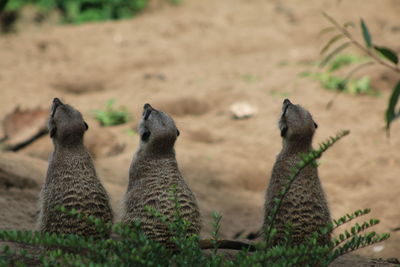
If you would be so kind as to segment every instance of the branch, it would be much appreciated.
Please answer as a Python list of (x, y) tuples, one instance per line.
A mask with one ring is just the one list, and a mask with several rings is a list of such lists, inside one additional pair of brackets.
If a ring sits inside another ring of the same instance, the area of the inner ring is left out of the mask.
[(204, 239), (206, 240), (201, 240), (199, 241), (199, 245), (201, 249), (211, 249), (215, 248), (219, 249), (242, 250), (245, 249), (249, 251), (255, 251), (256, 249), (254, 245), (247, 243), (239, 241), (225, 240), (217, 240), (217, 241), (209, 239)]
[(371, 50), (367, 49), (361, 44), (356, 40), (354, 38), (347, 30), (346, 28), (342, 26), (335, 20), (325, 12), (322, 12), (323, 15), (341, 32), (357, 47), (373, 59), (378, 63), (385, 66), (398, 73), (400, 73), (400, 69), (399, 66), (395, 66), (391, 65), (384, 61), (380, 58), (374, 53)]

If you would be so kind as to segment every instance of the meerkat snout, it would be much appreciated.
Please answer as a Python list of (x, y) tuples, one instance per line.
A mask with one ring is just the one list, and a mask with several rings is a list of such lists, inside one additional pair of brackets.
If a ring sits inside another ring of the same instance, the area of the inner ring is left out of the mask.
[(63, 104), (60, 100), (59, 98), (55, 98), (54, 97), (53, 102), (51, 109), (51, 117), (54, 117), (57, 107)]
[(148, 120), (149, 117), (153, 109), (151, 105), (147, 103), (144, 106), (143, 118), (144, 120)]

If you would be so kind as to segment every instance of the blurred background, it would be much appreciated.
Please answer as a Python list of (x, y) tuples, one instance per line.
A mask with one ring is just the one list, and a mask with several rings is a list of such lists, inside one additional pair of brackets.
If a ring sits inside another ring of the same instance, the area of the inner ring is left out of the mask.
[[(1, 35), (0, 42), (0, 229), (34, 229), (37, 197), (47, 169), (47, 160), (53, 148), (46, 131), (46, 123), (52, 99), (58, 97), (81, 111), (90, 126), (84, 141), (93, 155), (99, 176), (111, 196), (116, 216), (120, 213), (120, 203), (127, 186), (129, 165), (139, 140), (136, 129), (144, 102), (173, 116), (181, 133), (176, 144), (177, 159), (184, 178), (195, 193), (200, 205), (203, 219), (202, 237), (210, 236), (211, 211), (218, 211), (222, 216), (221, 238), (243, 237), (258, 230), (262, 223), (264, 196), (274, 161), (281, 148), (281, 140), (277, 126), (283, 100), (287, 98), (309, 110), (319, 126), (314, 139), (315, 146), (342, 129), (349, 129), (352, 133), (340, 141), (320, 159), (319, 173), (334, 219), (358, 209), (372, 208), (371, 217), (382, 220), (373, 230), (392, 234), (388, 241), (360, 250), (360, 254), (375, 258), (400, 257), (400, 152), (400, 121), (393, 121), (388, 131), (384, 128), (396, 115), (390, 113), (389, 99), (400, 77), (396, 60), (400, 50), (400, 0), (367, 1), (311, 0), (306, 1), (252, 0), (132, 0), (128, 1), (82, 0), (2, 0), (0, 4)], [(322, 12), (338, 23), (339, 28), (331, 21)], [(342, 34), (348, 32), (353, 41)]]

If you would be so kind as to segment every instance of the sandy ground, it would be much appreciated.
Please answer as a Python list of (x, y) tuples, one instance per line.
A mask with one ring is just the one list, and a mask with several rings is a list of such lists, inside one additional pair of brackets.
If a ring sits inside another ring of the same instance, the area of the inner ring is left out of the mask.
[[(282, 101), (286, 97), (310, 110), (319, 126), (314, 140), (315, 146), (341, 129), (348, 129), (352, 132), (326, 153), (320, 161), (319, 173), (334, 219), (361, 208), (372, 208), (371, 216), (382, 221), (374, 230), (380, 232), (390, 232), (392, 237), (384, 243), (363, 249), (359, 254), (374, 258), (400, 257), (400, 231), (391, 231), (400, 225), (400, 181), (399, 177), (400, 165), (400, 122), (394, 123), (390, 140), (385, 136), (383, 116), (390, 90), (397, 77), (379, 67), (372, 67), (365, 71), (374, 78), (374, 83), (382, 93), (382, 97), (339, 95), (330, 110), (325, 107), (335, 94), (320, 88), (314, 80), (298, 77), (298, 73), (311, 68), (301, 63), (318, 60), (318, 53), (327, 39), (317, 37), (317, 33), (328, 24), (320, 12), (324, 10), (342, 22), (365, 18), (376, 41), (400, 51), (400, 35), (399, 26), (400, 2), (395, 0), (367, 1), (333, 1), (309, 0), (305, 6), (298, 1), (232, 0), (186, 0), (179, 6), (154, 10), (130, 20), (73, 26), (44, 27), (0, 37), (0, 120), (18, 105), (22, 108), (49, 107), (53, 98), (57, 97), (81, 110), (90, 127), (85, 140), (94, 154), (98, 173), (110, 194), (115, 211), (118, 216), (121, 199), (126, 189), (129, 164), (138, 143), (139, 136), (130, 134), (128, 130), (137, 126), (143, 104), (147, 102), (170, 113), (175, 119), (181, 134), (176, 145), (177, 158), (184, 177), (198, 198), (203, 218), (203, 236), (209, 236), (211, 211), (219, 211), (223, 216), (221, 234), (223, 238), (231, 238), (240, 231), (250, 232), (258, 229), (262, 222), (264, 194), (274, 160), (281, 147), (281, 140), (277, 126)], [(21, 189), (3, 187), (0, 191), (0, 228), (33, 229), (38, 187)], [(104, 128), (99, 127), (93, 117), (93, 110), (103, 108), (107, 100), (115, 97), (117, 105), (125, 105), (133, 115), (133, 121), (126, 125)], [(50, 140), (46, 135), (18, 153), (46, 160), (52, 149)], [(230, 104), (238, 101), (245, 101), (257, 107), (258, 113), (248, 120), (233, 120), (229, 111)]]

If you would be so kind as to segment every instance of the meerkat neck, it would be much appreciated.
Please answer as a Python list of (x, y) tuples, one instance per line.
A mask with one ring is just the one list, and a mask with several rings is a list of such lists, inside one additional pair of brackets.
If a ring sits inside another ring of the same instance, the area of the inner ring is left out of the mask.
[(292, 154), (305, 153), (309, 152), (312, 148), (312, 138), (304, 138), (306, 139), (298, 140), (283, 140), (283, 145), (282, 152), (283, 152), (287, 154)]
[(76, 142), (76, 141), (71, 143), (67, 142), (57, 143), (56, 141), (54, 144), (55, 152), (62, 151), (64, 152), (69, 151), (72, 153), (86, 152), (84, 151), (86, 151), (86, 147), (85, 149), (82, 139), (80, 142)]
[(168, 147), (158, 146), (155, 146), (151, 147), (147, 147), (146, 149), (142, 149), (140, 148), (137, 153), (139, 155), (143, 156), (147, 158), (157, 159), (168, 158), (175, 158), (175, 152), (174, 148)]

